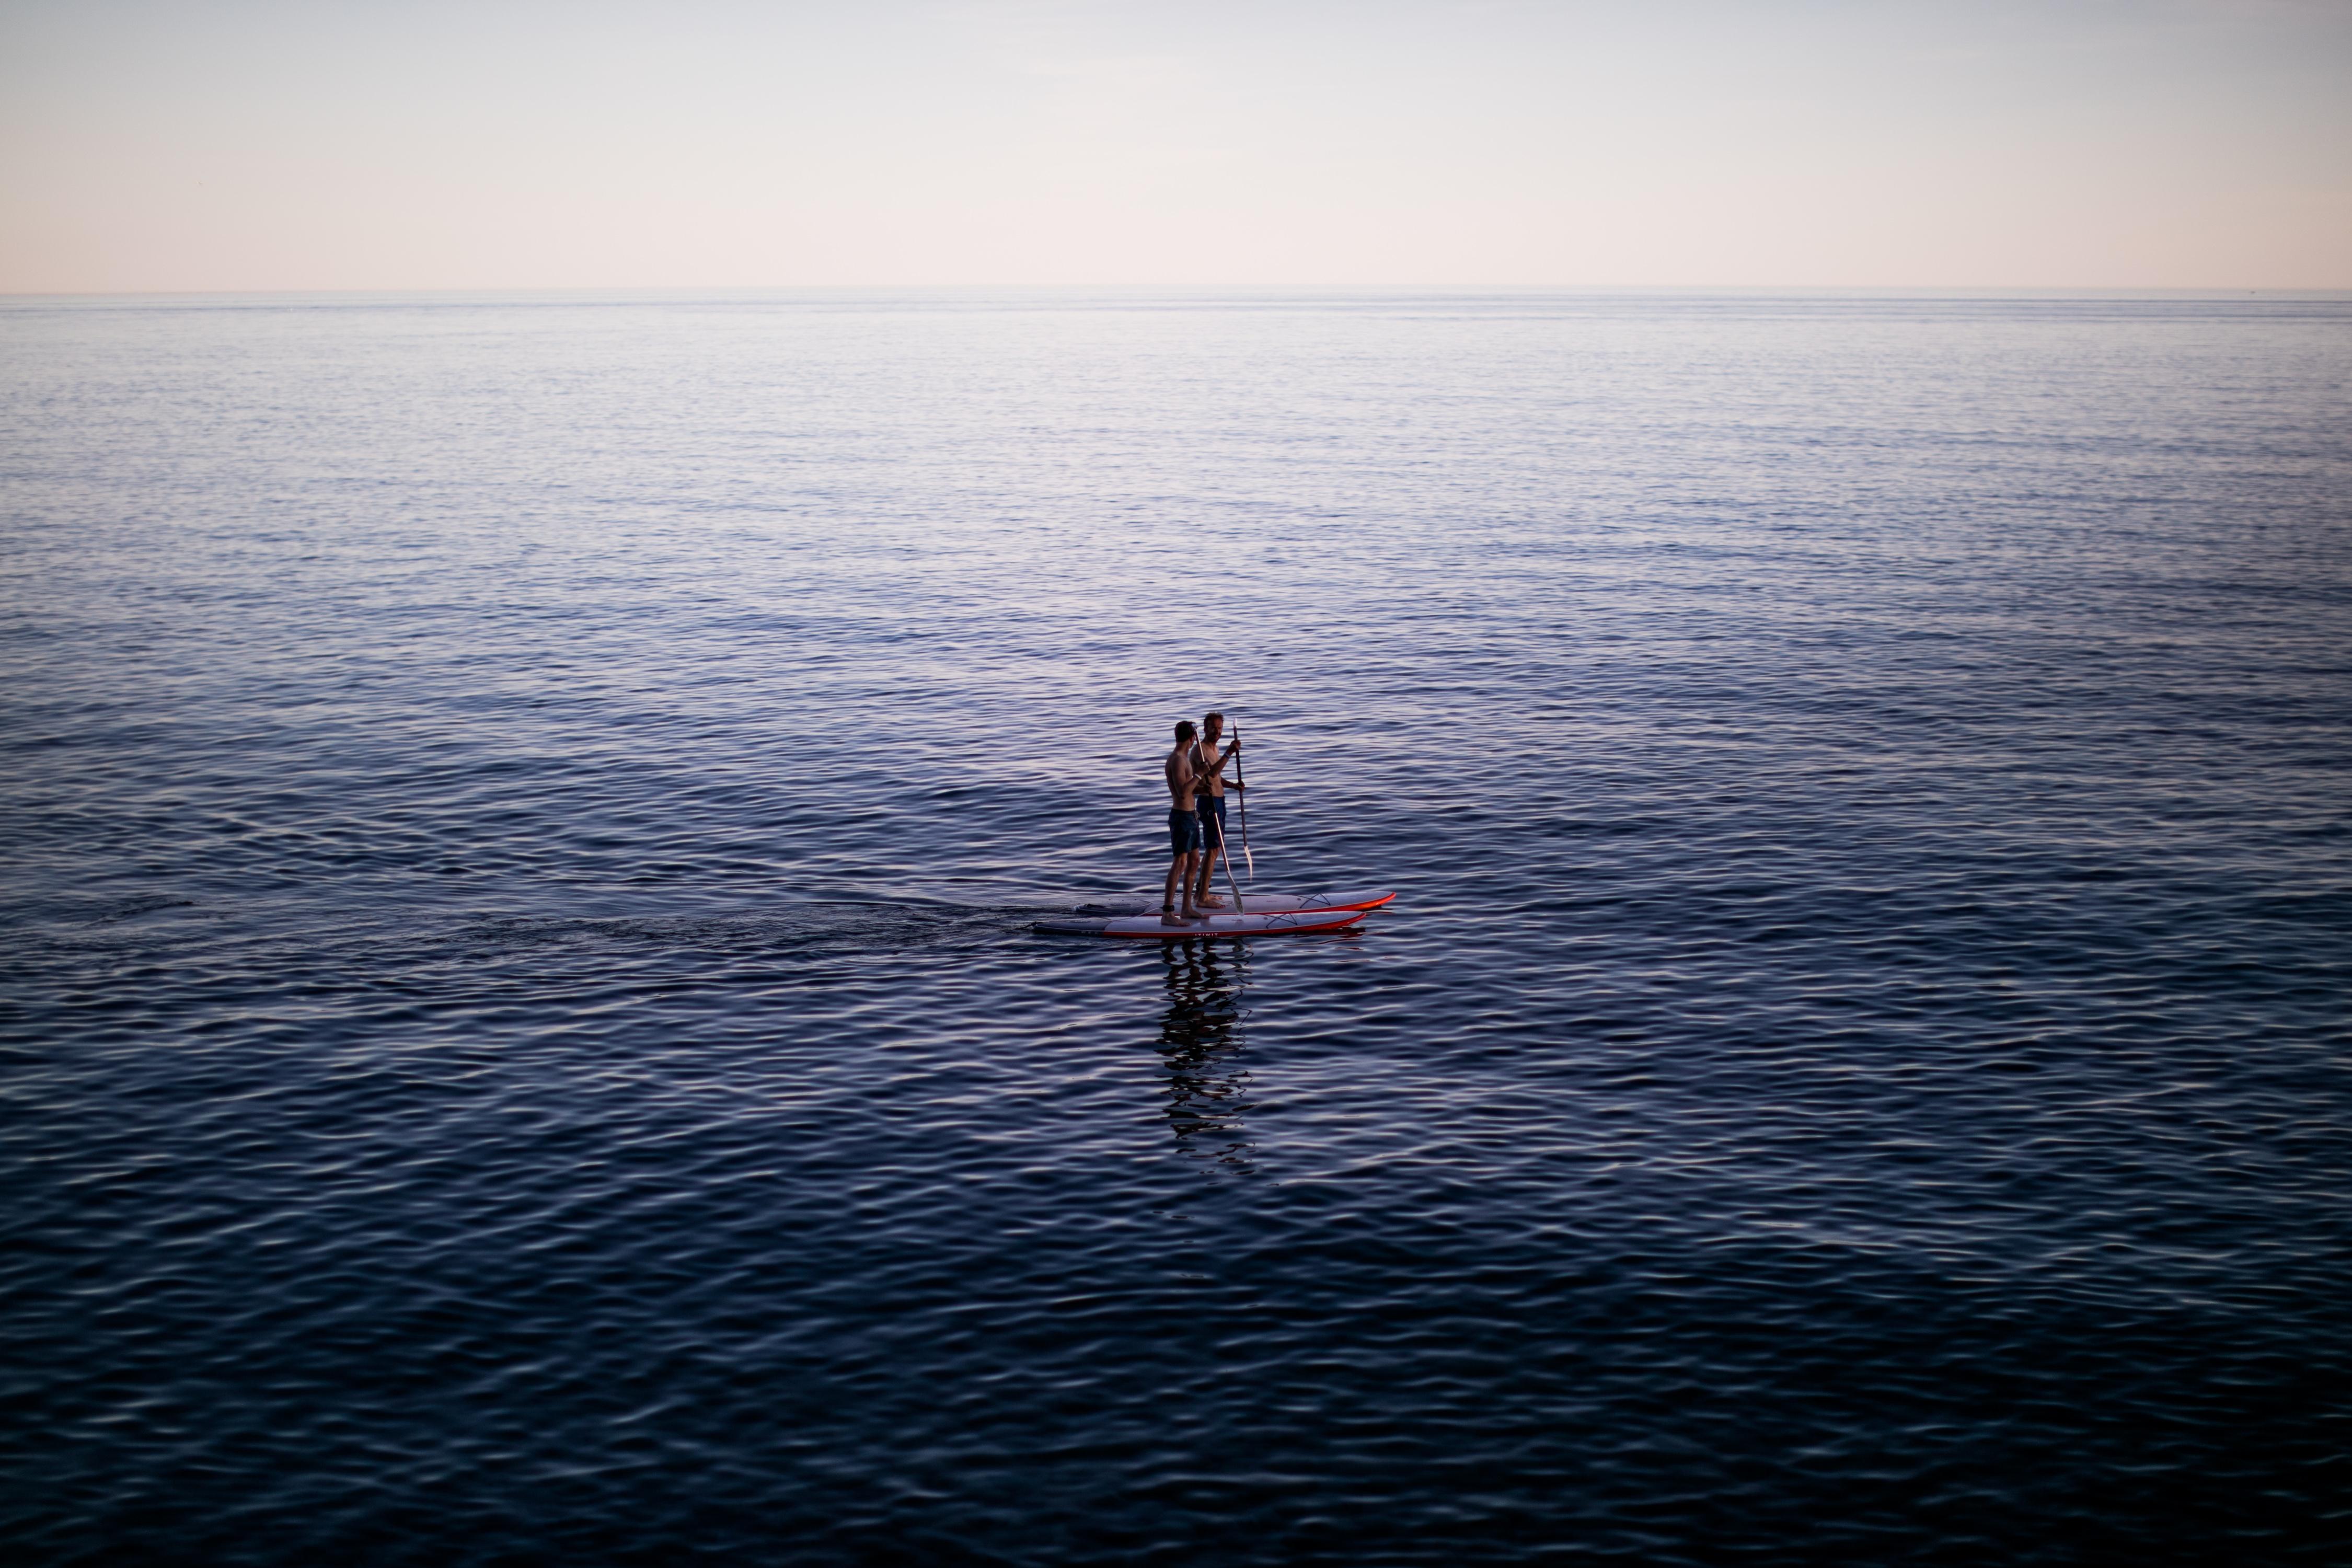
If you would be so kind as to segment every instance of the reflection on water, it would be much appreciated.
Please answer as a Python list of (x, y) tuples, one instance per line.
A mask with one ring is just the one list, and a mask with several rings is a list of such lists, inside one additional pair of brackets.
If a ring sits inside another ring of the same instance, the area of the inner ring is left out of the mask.
[(1242, 1064), (1241, 994), (1247, 973), (1246, 943), (1186, 940), (1160, 943), (1168, 1003), (1161, 1016), (1159, 1048), (1168, 1068), (1166, 1113), (1181, 1148), (1244, 1172), (1254, 1170), (1245, 1121), (1253, 1107), (1247, 1097), (1251, 1076)]

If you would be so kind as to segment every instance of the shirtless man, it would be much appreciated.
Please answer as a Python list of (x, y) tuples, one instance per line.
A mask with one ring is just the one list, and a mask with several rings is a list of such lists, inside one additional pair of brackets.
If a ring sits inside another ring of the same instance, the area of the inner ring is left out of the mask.
[[(1213, 710), (1204, 716), (1204, 732), (1195, 746), (1191, 766), (1196, 784), (1196, 808), (1202, 837), (1193, 903), (1205, 910), (1226, 907), (1223, 900), (1211, 892), (1216, 863), (1224, 850), (1225, 804), (1224, 794), (1229, 783), (1222, 777), (1222, 769), (1241, 748), (1238, 741), (1222, 752), (1217, 749), (1224, 728), (1224, 716)], [(1238, 790), (1246, 786), (1235, 781), (1229, 787)]]
[[(1171, 799), (1168, 820), (1172, 856), (1163, 896), (1162, 923), (1174, 926), (1201, 919), (1193, 895), (1192, 874), (1200, 858), (1201, 829), (1195, 801), (1195, 728), (1188, 720), (1177, 722), (1174, 731), (1176, 744), (1164, 760), (1163, 771)], [(1177, 912), (1180, 890), (1182, 897), (1181, 913)]]

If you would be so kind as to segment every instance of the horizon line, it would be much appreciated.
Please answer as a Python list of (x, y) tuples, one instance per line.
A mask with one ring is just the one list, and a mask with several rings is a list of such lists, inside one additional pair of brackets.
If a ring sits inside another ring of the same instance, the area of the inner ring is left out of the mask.
[(1483, 283), (1434, 281), (1415, 283), (1148, 282), (975, 282), (478, 285), (349, 285), (240, 289), (47, 289), (0, 290), (0, 302), (36, 301), (415, 296), (608, 296), (830, 293), (1116, 293), (1423, 295), (1436, 293), (1481, 294), (1742, 296), (2111, 297), (2352, 296), (2352, 283), (2331, 285), (1907, 284), (1793, 284)]

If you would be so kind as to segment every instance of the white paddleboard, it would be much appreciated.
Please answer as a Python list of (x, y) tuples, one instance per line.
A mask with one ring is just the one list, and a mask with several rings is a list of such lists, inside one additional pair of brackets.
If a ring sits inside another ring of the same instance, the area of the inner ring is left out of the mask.
[(1156, 914), (1131, 917), (1054, 919), (1036, 921), (1034, 929), (1041, 932), (1155, 940), (1229, 937), (1311, 932), (1342, 929), (1365, 919), (1364, 910), (1328, 910), (1274, 913), (1222, 913), (1171, 925)]

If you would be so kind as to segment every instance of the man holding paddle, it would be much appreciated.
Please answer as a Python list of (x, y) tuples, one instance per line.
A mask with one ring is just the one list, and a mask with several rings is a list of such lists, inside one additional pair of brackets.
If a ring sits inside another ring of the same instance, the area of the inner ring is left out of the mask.
[[(1224, 730), (1224, 716), (1217, 710), (1205, 714), (1202, 733), (1194, 749), (1192, 769), (1196, 786), (1195, 798), (1201, 841), (1197, 862), (1197, 886), (1193, 890), (1192, 904), (1203, 909), (1224, 908), (1224, 901), (1211, 892), (1217, 859), (1225, 852), (1225, 789), (1229, 786), (1221, 771), (1240, 750), (1239, 739), (1221, 752), (1218, 748)], [(1245, 787), (1238, 779), (1230, 784), (1236, 792)]]

